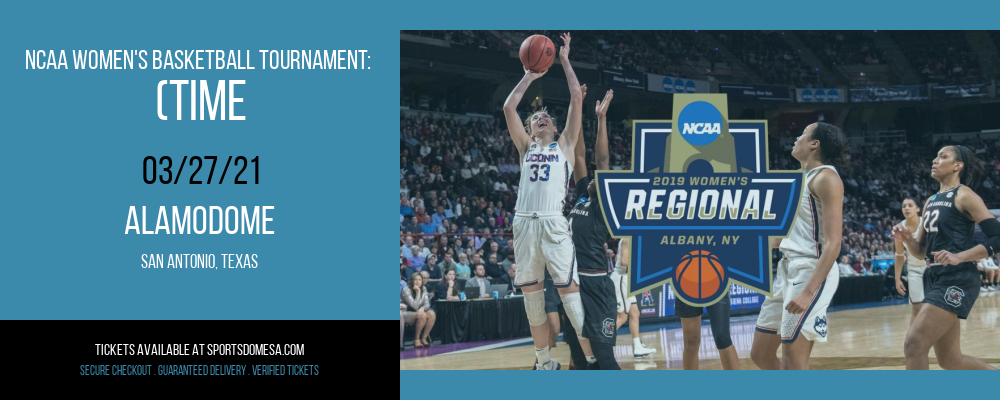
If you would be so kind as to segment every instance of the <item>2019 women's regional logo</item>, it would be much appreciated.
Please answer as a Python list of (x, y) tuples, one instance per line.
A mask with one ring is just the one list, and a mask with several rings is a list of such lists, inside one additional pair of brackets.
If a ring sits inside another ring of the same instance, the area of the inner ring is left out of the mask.
[(679, 94), (674, 97), (673, 114), (677, 120), (636, 120), (633, 129), (633, 169), (629, 171), (599, 171), (596, 176), (600, 201), (609, 227), (614, 237), (632, 237), (632, 267), (629, 271), (629, 292), (635, 294), (669, 282), (678, 298), (692, 306), (705, 306), (715, 303), (724, 296), (731, 282), (767, 295), (773, 290), (768, 237), (786, 237), (793, 222), (803, 180), (802, 171), (769, 171), (767, 167), (766, 121), (728, 121), (726, 94)]

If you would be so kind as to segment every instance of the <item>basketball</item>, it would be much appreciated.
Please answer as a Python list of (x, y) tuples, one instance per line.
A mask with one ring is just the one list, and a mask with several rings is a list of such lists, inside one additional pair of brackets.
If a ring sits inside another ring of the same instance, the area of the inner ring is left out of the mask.
[(698, 299), (706, 299), (716, 294), (720, 287), (725, 281), (725, 270), (716, 255), (704, 250), (696, 250), (684, 255), (675, 271), (675, 282), (684, 293), (691, 297)]
[(554, 62), (556, 52), (553, 42), (546, 36), (536, 34), (528, 37), (522, 42), (519, 52), (519, 57), (524, 67), (533, 72), (537, 73), (544, 72), (551, 67)]

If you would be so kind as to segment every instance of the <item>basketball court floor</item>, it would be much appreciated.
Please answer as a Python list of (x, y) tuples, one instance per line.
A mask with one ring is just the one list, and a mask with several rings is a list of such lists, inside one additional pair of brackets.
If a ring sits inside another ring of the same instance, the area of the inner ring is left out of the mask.
[[(810, 365), (811, 369), (904, 369), (903, 344), (910, 320), (911, 305), (902, 301), (896, 301), (847, 307), (833, 308), (829, 315), (829, 341), (815, 344)], [(408, 349), (400, 354), (400, 370), (406, 370), (491, 370), (530, 369), (534, 360), (530, 338), (520, 339), (496, 342), (437, 345), (429, 349)], [(683, 341), (679, 322), (641, 327), (640, 337), (645, 346), (658, 349), (654, 355), (636, 359), (632, 355), (631, 339), (626, 328), (619, 331), (615, 355), (623, 370), (648, 370), (681, 369)], [(991, 364), (1000, 368), (1000, 292), (984, 292), (980, 295), (968, 320), (962, 321), (961, 342), (963, 353), (978, 357)], [(749, 357), (753, 338), (756, 315), (732, 317), (731, 332), (743, 369), (756, 369)], [(722, 369), (707, 320), (703, 321), (702, 342), (700, 351), (701, 369)], [(570, 359), (568, 346), (560, 340), (551, 355), (567, 369)], [(931, 369), (939, 369), (932, 350), (930, 354)]]

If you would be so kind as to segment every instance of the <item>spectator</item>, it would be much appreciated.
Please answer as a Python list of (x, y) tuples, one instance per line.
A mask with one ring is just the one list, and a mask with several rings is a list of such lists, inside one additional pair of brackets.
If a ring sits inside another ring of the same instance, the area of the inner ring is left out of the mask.
[(852, 268), (857, 275), (871, 275), (870, 270), (867, 260), (866, 262), (866, 257), (862, 255), (857, 258), (853, 263)]
[(454, 259), (454, 249), (448, 248), (445, 254), (441, 259), (437, 266), (439, 270), (443, 273), (450, 269), (457, 269), (457, 264)]
[(441, 301), (455, 301), (459, 300), (459, 294), (461, 290), (456, 273), (454, 269), (450, 269), (445, 272), (444, 278), (437, 287), (436, 292), (436, 298)]
[(404, 321), (407, 325), (415, 325), (416, 329), (414, 344), (416, 348), (430, 347), (431, 343), (429, 339), (430, 333), (436, 321), (436, 314), (431, 308), (429, 296), (424, 287), (423, 277), (419, 274), (414, 274), (409, 281), (408, 287), (403, 289), (400, 294), (401, 304), (406, 305), (407, 311), (403, 313)]
[(475, 264), (475, 276), (466, 282), (466, 288), (475, 287), (480, 288), (480, 298), (490, 297), (490, 291), (491, 285), (486, 276), (486, 272), (484, 264), (480, 263)]
[(445, 221), (446, 216), (445, 215), (444, 206), (440, 205), (437, 206), (437, 211), (432, 217), (432, 223), (436, 226), (437, 226), (441, 225), (443, 221)]
[(409, 202), (405, 197), (405, 194), (401, 194), (400, 207), (400, 213), (404, 218), (413, 216), (414, 212)]
[(434, 223), (430, 218), (420, 224), (421, 232), (427, 235), (432, 235), (436, 233), (438, 225)]
[(840, 258), (840, 262), (838, 265), (841, 276), (852, 276), (856, 275), (855, 271), (852, 268), (846, 255), (845, 255)]
[(425, 262), (425, 266), (421, 272), (426, 272), (428, 276), (426, 277), (428, 282), (436, 282), (441, 281), (442, 277), (442, 269), (438, 268), (437, 255), (432, 254), (428, 256)]
[(414, 245), (411, 249), (414, 256), (407, 258), (411, 267), (417, 271), (419, 271), (423, 268), (425, 260), (425, 256), (421, 256), (421, 249), (419, 245)]
[(414, 268), (410, 266), (406, 258), (401, 257), (400, 262), (400, 276), (401, 280), (408, 281), (413, 274), (418, 273)]
[(498, 262), (496, 253), (493, 253), (488, 256), (488, 260), (485, 266), (486, 271), (487, 275), (491, 278), (498, 278), (504, 276), (506, 273), (501, 267)]
[[(508, 290), (513, 290), (514, 288), (513, 281), (514, 283), (515, 270), (512, 268), (508, 268), (504, 270), (504, 274), (498, 278), (494, 279), (494, 284), (503, 284), (508, 285)], [(500, 295), (507, 295), (504, 293)]]
[(460, 279), (469, 279), (471, 275), (471, 269), (468, 263), (468, 257), (466, 253), (459, 253), (459, 261), (456, 268)]
[(505, 271), (510, 269), (513, 264), (515, 260), (513, 252), (508, 252), (507, 256), (503, 262), (501, 263), (502, 267)]

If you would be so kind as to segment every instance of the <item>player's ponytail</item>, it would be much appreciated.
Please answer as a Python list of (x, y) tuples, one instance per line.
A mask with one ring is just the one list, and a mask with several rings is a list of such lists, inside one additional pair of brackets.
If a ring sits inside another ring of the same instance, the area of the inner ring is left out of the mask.
[(961, 145), (953, 145), (953, 150), (956, 155), (956, 161), (964, 164), (960, 172), (960, 183), (964, 184), (972, 189), (976, 189), (983, 174), (984, 170), (983, 162), (976, 156), (974, 152), (965, 146)]
[(820, 157), (823, 163), (833, 166), (843, 172), (849, 162), (848, 147), (848, 143), (841, 130), (834, 125), (818, 121), (813, 133), (812, 139), (820, 141)]

